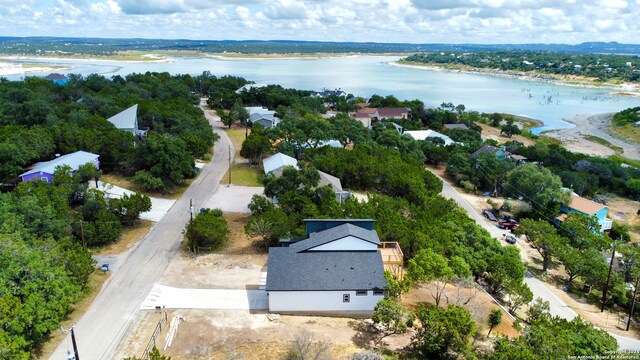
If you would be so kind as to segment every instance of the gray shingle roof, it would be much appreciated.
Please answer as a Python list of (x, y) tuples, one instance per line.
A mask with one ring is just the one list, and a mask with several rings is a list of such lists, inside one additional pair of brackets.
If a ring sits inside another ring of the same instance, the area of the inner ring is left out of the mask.
[(291, 245), (290, 247), (298, 251), (304, 251), (348, 236), (353, 236), (380, 246), (380, 240), (376, 231), (374, 230), (368, 230), (352, 224), (347, 223), (329, 229), (317, 232), (311, 233), (309, 239), (304, 240)]
[(382, 289), (387, 285), (384, 275), (384, 269), (381, 256), (378, 251), (358, 252), (302, 252), (296, 253), (297, 249), (290, 247), (270, 248), (266, 290), (271, 291), (326, 291)]
[(336, 192), (342, 191), (342, 187), (340, 179), (336, 177), (321, 171), (318, 171), (320, 176), (319, 185), (323, 186), (326, 185), (330, 185), (335, 193)]
[(499, 148), (489, 145), (485, 145), (483, 146), (472, 154), (473, 156), (478, 155), (482, 153), (495, 153), (500, 150), (499, 149)]

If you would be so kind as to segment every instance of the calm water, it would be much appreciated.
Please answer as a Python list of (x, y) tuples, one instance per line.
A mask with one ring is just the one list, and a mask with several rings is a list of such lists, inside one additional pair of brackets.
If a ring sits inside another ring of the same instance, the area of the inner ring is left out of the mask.
[[(238, 75), (261, 84), (279, 84), (286, 87), (315, 90), (339, 88), (351, 93), (365, 97), (375, 94), (387, 96), (391, 94), (401, 99), (420, 99), (428, 106), (437, 106), (444, 102), (463, 104), (471, 111), (512, 113), (544, 121), (545, 125), (534, 132), (573, 126), (561, 119), (584, 113), (615, 112), (629, 107), (640, 106), (640, 98), (611, 95), (609, 89), (588, 89), (488, 76), (440, 72), (391, 66), (389, 62), (395, 61), (399, 57), (367, 56), (348, 57), (315, 59), (224, 59), (179, 57), (168, 63), (128, 63), (112, 61), (91, 62), (54, 60), (42, 62), (73, 67), (67, 73), (79, 73), (84, 75), (96, 73), (108, 76), (117, 74), (124, 75), (134, 72), (156, 71), (177, 74), (199, 74), (207, 70), (216, 75)], [(8, 79), (18, 80), (21, 76), (13, 76)]]

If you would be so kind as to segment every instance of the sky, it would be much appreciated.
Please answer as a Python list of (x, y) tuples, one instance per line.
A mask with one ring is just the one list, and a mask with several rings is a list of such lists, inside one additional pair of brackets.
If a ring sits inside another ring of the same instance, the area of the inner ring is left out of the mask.
[(640, 44), (640, 0), (331, 0), (89, 0), (0, 0), (0, 36), (36, 36), (223, 40), (287, 40), (416, 43), (559, 43), (574, 44), (589, 41), (611, 41)]

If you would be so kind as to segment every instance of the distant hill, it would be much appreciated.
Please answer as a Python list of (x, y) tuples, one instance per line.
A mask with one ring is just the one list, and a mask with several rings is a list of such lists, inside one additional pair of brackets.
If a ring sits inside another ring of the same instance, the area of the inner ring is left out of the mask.
[(640, 55), (640, 44), (622, 44), (615, 42), (588, 42), (575, 45), (561, 44), (429, 44), (354, 42), (325, 42), (278, 40), (263, 41), (255, 40), (237, 41), (227, 40), (221, 41), (199, 40), (129, 39), (73, 38), (41, 37), (0, 37), (0, 53), (9, 54), (43, 55), (50, 54), (81, 54), (108, 55), (120, 51), (132, 50), (147, 51), (172, 50), (185, 50), (214, 53), (233, 52), (252, 54), (273, 53), (407, 53), (435, 51), (477, 51), (510, 50), (545, 51), (575, 53), (596, 53)]

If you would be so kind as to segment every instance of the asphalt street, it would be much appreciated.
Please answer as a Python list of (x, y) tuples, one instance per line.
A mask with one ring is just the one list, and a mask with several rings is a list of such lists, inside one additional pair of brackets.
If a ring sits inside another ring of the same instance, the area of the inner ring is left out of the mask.
[[(202, 168), (200, 174), (191, 184), (182, 196), (159, 222), (155, 225), (144, 239), (126, 255), (125, 259), (120, 259), (116, 270), (105, 284), (96, 299), (74, 328), (79, 352), (79, 357), (84, 360), (111, 360), (115, 350), (131, 323), (140, 306), (171, 260), (179, 250), (183, 230), (190, 217), (189, 207), (190, 199), (193, 199), (194, 209), (198, 209), (216, 190), (222, 177), (228, 169), (229, 148), (233, 149), (231, 142), (225, 132), (216, 125), (216, 118), (204, 112), (220, 139), (215, 145), (214, 158)], [(49, 359), (55, 360), (66, 360), (69, 342), (66, 338), (57, 348)]]
[[(579, 315), (549, 289), (547, 284), (536, 278), (528, 272), (525, 275), (525, 282), (529, 286), (535, 297), (549, 302), (551, 315), (558, 316), (570, 320)], [(488, 224), (478, 212), (471, 205), (467, 200), (458, 193), (456, 189), (438, 175), (434, 173), (443, 183), (442, 196), (453, 200), (463, 208), (471, 219), (484, 228), (494, 237), (502, 241), (504, 231), (498, 228), (494, 225)], [(625, 337), (610, 333), (618, 342), (619, 349), (634, 351), (640, 350), (640, 340)]]

